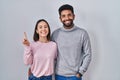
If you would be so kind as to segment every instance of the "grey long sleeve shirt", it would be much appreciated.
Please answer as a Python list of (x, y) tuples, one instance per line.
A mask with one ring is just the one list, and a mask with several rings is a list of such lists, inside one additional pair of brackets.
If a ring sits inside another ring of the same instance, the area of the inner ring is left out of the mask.
[(58, 29), (53, 32), (52, 36), (52, 40), (56, 42), (58, 47), (58, 56), (56, 65), (55, 69), (55, 73), (59, 75), (66, 76), (73, 76), (77, 74), (77, 72), (81, 73), (83, 75), (86, 71), (88, 67), (91, 60), (91, 49), (90, 40), (88, 34), (85, 30), (80, 28), (76, 26), (74, 26), (74, 27), (70, 29), (66, 29), (63, 27)]

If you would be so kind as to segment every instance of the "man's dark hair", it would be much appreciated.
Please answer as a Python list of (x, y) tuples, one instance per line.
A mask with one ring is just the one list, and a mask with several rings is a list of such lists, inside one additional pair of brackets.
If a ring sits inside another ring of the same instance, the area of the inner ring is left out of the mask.
[(61, 6), (58, 11), (59, 11), (59, 15), (61, 15), (61, 12), (64, 10), (70, 10), (74, 15), (74, 10), (72, 6), (68, 4), (65, 4)]

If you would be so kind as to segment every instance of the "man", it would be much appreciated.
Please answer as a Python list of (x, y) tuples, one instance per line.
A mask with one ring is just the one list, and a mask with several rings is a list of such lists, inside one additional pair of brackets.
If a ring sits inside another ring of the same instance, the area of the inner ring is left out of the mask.
[(59, 11), (60, 20), (63, 24), (63, 27), (60, 28), (54, 31), (52, 35), (52, 40), (56, 42), (58, 47), (58, 56), (55, 69), (55, 74), (56, 74), (55, 76), (56, 80), (82, 80), (82, 76), (86, 71), (88, 67), (91, 60), (91, 49), (90, 40), (88, 34), (85, 30), (80, 28), (76, 26), (73, 22), (75, 18), (75, 16), (74, 11), (72, 6), (68, 4), (65, 4), (60, 7), (58, 11)]

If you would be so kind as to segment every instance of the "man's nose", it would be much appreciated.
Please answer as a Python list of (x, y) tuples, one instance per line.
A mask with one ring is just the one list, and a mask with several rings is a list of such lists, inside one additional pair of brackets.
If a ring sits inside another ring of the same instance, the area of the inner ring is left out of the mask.
[(69, 18), (69, 16), (66, 16), (65, 19), (68, 20)]

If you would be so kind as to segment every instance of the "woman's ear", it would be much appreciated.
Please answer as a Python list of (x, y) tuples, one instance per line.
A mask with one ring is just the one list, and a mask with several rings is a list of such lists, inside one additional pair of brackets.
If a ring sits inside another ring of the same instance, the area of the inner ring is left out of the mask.
[(37, 35), (39, 33), (37, 29), (36, 30)]

